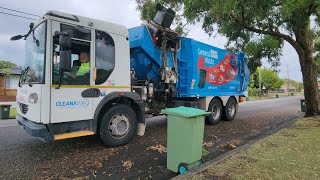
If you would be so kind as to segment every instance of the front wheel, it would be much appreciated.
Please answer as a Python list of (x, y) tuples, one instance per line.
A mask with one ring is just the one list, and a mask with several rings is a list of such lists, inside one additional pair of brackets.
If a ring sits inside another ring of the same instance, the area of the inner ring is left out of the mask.
[(223, 109), (223, 119), (227, 121), (232, 121), (235, 117), (237, 113), (238, 109), (238, 105), (235, 99), (233, 98), (229, 98), (226, 104), (226, 105)]
[(101, 120), (100, 127), (100, 137), (104, 144), (110, 147), (114, 147), (123, 145), (128, 143), (133, 138), (137, 128), (137, 118), (135, 113), (132, 108), (126, 105), (120, 104), (112, 107), (104, 114)]

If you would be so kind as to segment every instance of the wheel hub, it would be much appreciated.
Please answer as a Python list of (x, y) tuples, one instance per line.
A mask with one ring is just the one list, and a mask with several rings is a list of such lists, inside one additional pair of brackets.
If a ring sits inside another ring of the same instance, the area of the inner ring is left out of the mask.
[(128, 133), (129, 129), (129, 120), (127, 116), (125, 115), (119, 114), (115, 114), (117, 115), (113, 116), (111, 120), (109, 125), (109, 129), (110, 133), (113, 137), (120, 138), (124, 136)]
[(211, 114), (213, 119), (215, 120), (216, 118), (217, 120), (220, 115), (220, 108), (218, 106), (214, 105), (212, 108)]
[(231, 104), (233, 105), (229, 105), (228, 108), (228, 112), (230, 116), (233, 116), (235, 112), (235, 105)]

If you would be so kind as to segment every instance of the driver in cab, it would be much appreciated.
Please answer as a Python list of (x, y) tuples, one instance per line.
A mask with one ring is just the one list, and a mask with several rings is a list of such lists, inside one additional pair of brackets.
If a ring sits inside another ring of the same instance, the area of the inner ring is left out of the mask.
[(79, 68), (77, 72), (76, 71), (76, 76), (81, 76), (86, 74), (89, 73), (90, 69), (90, 67), (89, 54), (86, 52), (81, 52), (79, 56), (80, 63), (81, 63)]
[(87, 52), (80, 52), (79, 56), (79, 60), (78, 61), (74, 61), (72, 69), (71, 76), (77, 81), (81, 82), (85, 84), (89, 84), (90, 72), (90, 66), (89, 53)]

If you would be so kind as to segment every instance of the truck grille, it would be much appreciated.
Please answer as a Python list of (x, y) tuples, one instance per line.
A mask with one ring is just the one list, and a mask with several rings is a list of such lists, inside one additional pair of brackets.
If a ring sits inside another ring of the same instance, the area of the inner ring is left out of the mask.
[(22, 103), (18, 103), (21, 113), (26, 114), (28, 111), (28, 105)]

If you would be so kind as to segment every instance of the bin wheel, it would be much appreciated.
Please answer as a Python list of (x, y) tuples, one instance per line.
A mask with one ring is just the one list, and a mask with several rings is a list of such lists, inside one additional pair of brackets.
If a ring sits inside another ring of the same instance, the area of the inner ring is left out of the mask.
[(204, 160), (202, 159), (200, 159), (199, 162), (199, 166), (204, 164)]
[(221, 101), (219, 99), (215, 98), (213, 98), (210, 103), (208, 108), (208, 112), (212, 112), (211, 113), (206, 119), (206, 123), (212, 125), (217, 124), (220, 120), (222, 116), (222, 111), (223, 107)]
[(178, 170), (179, 172), (179, 174), (184, 174), (188, 171), (188, 167), (187, 164), (183, 163), (182, 162), (179, 166)]
[(238, 111), (238, 105), (236, 101), (233, 97), (230, 97), (227, 102), (225, 107), (223, 109), (223, 119), (226, 121), (232, 121), (235, 117)]

